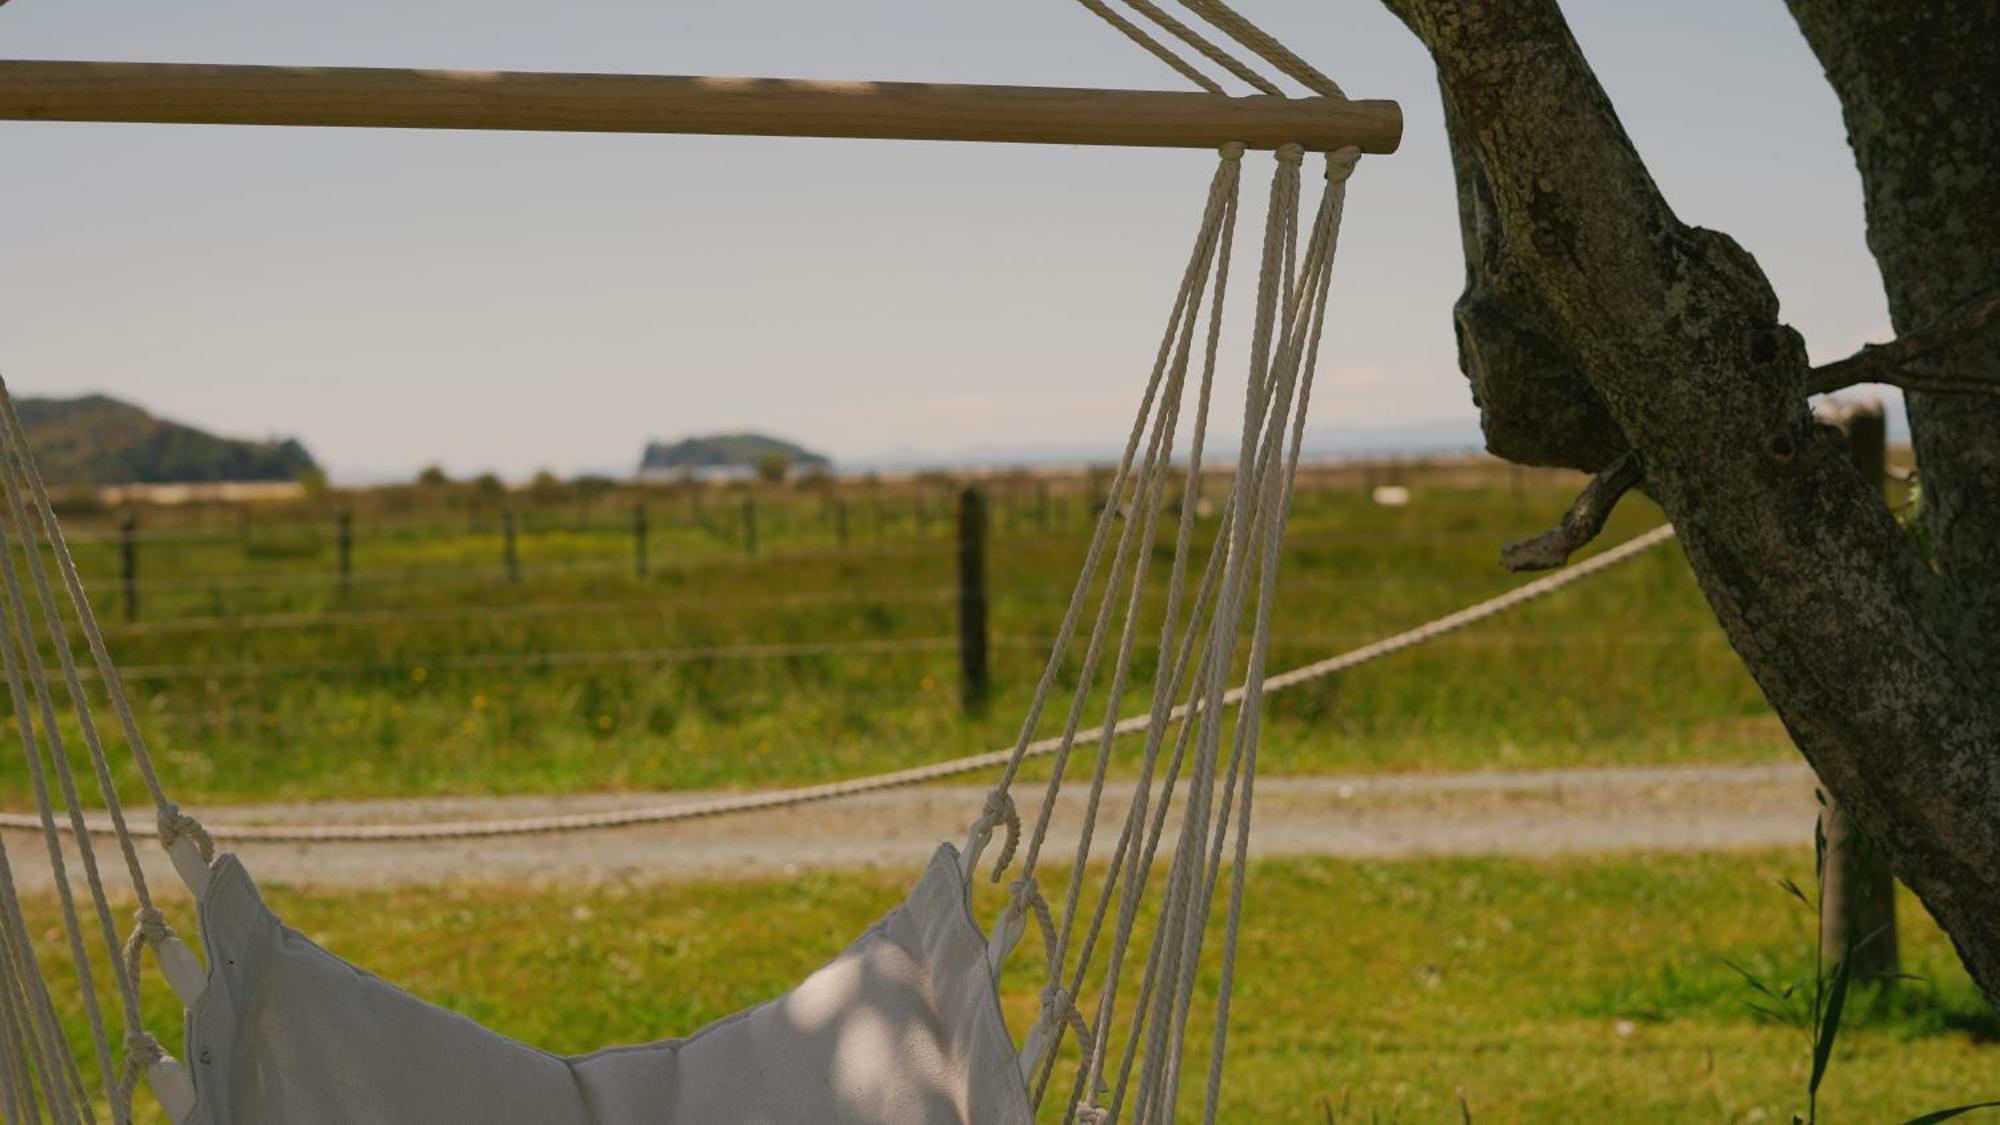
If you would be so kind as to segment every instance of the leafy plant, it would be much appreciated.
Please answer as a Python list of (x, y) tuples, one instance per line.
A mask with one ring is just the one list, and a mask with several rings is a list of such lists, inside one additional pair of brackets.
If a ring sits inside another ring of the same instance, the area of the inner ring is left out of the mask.
[[(1790, 877), (1779, 879), (1779, 886), (1810, 912), (1821, 925), (1814, 928), (1812, 979), (1775, 987), (1736, 962), (1726, 962), (1758, 996), (1748, 1007), (1765, 1018), (1797, 1028), (1806, 1036), (1811, 1061), (1805, 1094), (1806, 1113), (1793, 1115), (1793, 1125), (1819, 1125), (1818, 1099), (1848, 1004), (1853, 975), (1854, 953), (1878, 936), (1880, 931), (1856, 939), (1850, 935), (1845, 949), (1832, 966), (1826, 965), (1823, 945), (1816, 939), (1826, 921), (1824, 887), (1829, 848), (1821, 822), (1816, 820), (1814, 833), (1815, 855), (1815, 892), (1810, 896)], [(1981, 1108), (2000, 1107), (2000, 1101), (1982, 1101), (1939, 1110), (1910, 1119), (1905, 1125), (1933, 1125)], [(1826, 803), (1824, 793), (1815, 793), (1823, 808)]]

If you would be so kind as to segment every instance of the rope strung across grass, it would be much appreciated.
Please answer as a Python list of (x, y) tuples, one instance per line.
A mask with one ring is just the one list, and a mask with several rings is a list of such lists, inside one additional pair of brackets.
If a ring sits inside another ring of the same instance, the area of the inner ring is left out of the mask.
[[(286, 843), (391, 842), (568, 833), (677, 822), (809, 804), (978, 773), (1006, 765), (1015, 752), (1012, 748), (848, 780), (660, 806), (540, 817), (412, 824), (257, 826), (208, 825), (211, 835), (226, 841)], [(1268, 677), (1263, 684), (1266, 695), (1352, 669), (1502, 614), (1626, 561), (1668, 541), (1674, 535), (1671, 525), (1662, 525), (1584, 561), (1448, 615), (1326, 659)], [(1137, 714), (1117, 722), (1109, 731), (1113, 737), (1146, 732), (1155, 724), (1152, 714)], [(1047, 757), (1063, 745), (1060, 736), (1030, 743), (1022, 750), (1025, 757)], [(40, 830), (39, 817), (0, 813), (0, 828)], [(1101, 728), (1077, 730), (1071, 745), (1094, 744), (1105, 736)], [(1186, 719), (1190, 709), (1184, 704), (1167, 711), (1164, 723)], [(1240, 704), (1244, 693), (1237, 687), (1224, 696), (1225, 705)], [(158, 830), (139, 822), (130, 827), (135, 834), (152, 835)], [(108, 822), (88, 822), (91, 831), (110, 831)]]

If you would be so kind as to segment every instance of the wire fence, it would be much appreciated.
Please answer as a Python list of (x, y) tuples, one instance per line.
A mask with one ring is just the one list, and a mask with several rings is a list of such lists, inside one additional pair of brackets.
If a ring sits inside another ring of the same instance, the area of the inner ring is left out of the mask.
[[(227, 840), (302, 843), (400, 842), (566, 833), (669, 823), (808, 804), (992, 770), (1005, 764), (1016, 751), (1010, 748), (842, 781), (610, 811), (485, 820), (386, 824), (207, 825), (213, 836)], [(1408, 650), (1515, 609), (1619, 565), (1671, 540), (1675, 530), (1664, 524), (1574, 565), (1425, 623), (1325, 659), (1267, 677), (1262, 690), (1268, 696)], [(1149, 730), (1153, 722), (1149, 713), (1118, 720), (1107, 732), (1114, 738)], [(1047, 756), (1066, 744), (1060, 737), (1030, 742), (1023, 751), (1027, 757)], [(0, 814), (0, 828), (40, 829), (40, 818), (21, 814)], [(1085, 728), (1070, 738), (1068, 745), (1092, 745), (1106, 736), (1101, 728)], [(1185, 703), (1169, 710), (1168, 723), (1184, 721), (1191, 712)], [(1224, 695), (1224, 706), (1240, 704), (1246, 691), (1240, 686)], [(134, 824), (134, 834), (152, 834), (158, 829)], [(107, 823), (88, 825), (92, 831), (112, 831)], [(940, 638), (925, 638), (918, 642), (934, 645)]]
[[(952, 523), (948, 503), (936, 496), (916, 504), (855, 504), (869, 519), (850, 518), (848, 501), (816, 501), (794, 497), (761, 508), (754, 497), (681, 519), (665, 518), (639, 503), (621, 523), (585, 515), (569, 520), (550, 510), (500, 508), (471, 512), (465, 520), (373, 518), (359, 521), (344, 513), (307, 520), (252, 522), (246, 515), (230, 526), (143, 527), (134, 522), (72, 533), (90, 588), (122, 595), (122, 619), (186, 617), (205, 600), (211, 616), (224, 617), (224, 599), (281, 602), (323, 596), (432, 587), (660, 574), (714, 567), (921, 554), (948, 550)], [(1052, 515), (1050, 502), (1017, 497), (1012, 504), (996, 503), (994, 521), (1017, 549), (1029, 550), (1075, 544), (1068, 515)], [(1371, 544), (1441, 550), (1487, 544), (1488, 534), (1477, 530), (1371, 528)], [(1298, 526), (1288, 548), (1303, 551), (1346, 542), (1351, 532)], [(1094, 517), (1104, 501), (1088, 502), (1088, 485), (1067, 506)]]

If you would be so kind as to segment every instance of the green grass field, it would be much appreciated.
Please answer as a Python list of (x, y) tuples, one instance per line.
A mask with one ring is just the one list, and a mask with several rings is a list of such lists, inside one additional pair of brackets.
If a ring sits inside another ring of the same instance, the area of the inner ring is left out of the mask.
[[(1255, 866), (1232, 1039), (1224, 1122), (1458, 1122), (1461, 1093), (1475, 1122), (1785, 1122), (1802, 1107), (1808, 1052), (1800, 1032), (1755, 1016), (1733, 961), (1780, 985), (1808, 974), (1813, 922), (1774, 884), (1779, 877), (1810, 878), (1812, 854), (1806, 847), (1774, 854), (1626, 856), (1589, 860), (1280, 861)], [(471, 885), (337, 896), (267, 887), (274, 908), (323, 945), (416, 992), (523, 1040), (564, 1054), (682, 1033), (787, 989), (899, 899), (908, 876), (881, 872), (718, 883), (625, 883), (525, 891)], [(1902, 936), (1906, 971), (1919, 975), (1888, 1001), (1857, 1000), (1821, 1095), (1823, 1122), (1894, 1122), (1949, 1105), (2000, 1096), (2000, 1030), (1935, 929), (1906, 901)], [(1032, 943), (1015, 956), (1006, 985), (1012, 1027), (1025, 1028), (1039, 983)], [(154, 981), (152, 1026), (163, 1031), (178, 1025)]]
[[(954, 560), (943, 490), (933, 488), (923, 522), (909, 499), (853, 499), (849, 546), (835, 543), (830, 501), (799, 493), (761, 497), (758, 554), (742, 549), (737, 498), (706, 501), (706, 530), (673, 498), (653, 501), (649, 575), (634, 575), (628, 508), (530, 509), (520, 517), (520, 581), (503, 576), (497, 516), (440, 510), (357, 519), (351, 584), (336, 582), (331, 515), (309, 509), (201, 531), (147, 524), (138, 543), (139, 619), (122, 621), (116, 534), (83, 519), (77, 552), (156, 751), (184, 801), (758, 785), (839, 778), (991, 749), (1010, 742), (1088, 538), (1082, 493), (1057, 496), (1045, 530), (1032, 499), (997, 499), (990, 555), (995, 699), (982, 717), (963, 715), (956, 686)], [(1777, 759), (1790, 750), (1708, 613), (1672, 545), (1524, 611), (1270, 701), (1265, 768), (1283, 773)], [(1514, 487), (1501, 472), (1431, 485), (1413, 472), (1409, 507), (1377, 507), (1357, 483), (1307, 481), (1288, 540), (1272, 670), (1304, 663), (1422, 622), (1521, 582), (1495, 565), (1498, 544), (1546, 525), (1567, 504), (1573, 483), (1550, 474)], [(1605, 537), (1612, 543), (1654, 524), (1658, 514), (1633, 500)], [(22, 772), (0, 767), (0, 798), (18, 806), (27, 796)]]
[[(1088, 486), (1075, 481), (1043, 507), (1033, 490), (996, 491), (991, 556), (995, 699), (971, 717), (958, 700), (948, 490), (932, 485), (760, 494), (756, 553), (742, 542), (741, 494), (715, 489), (698, 520), (684, 491), (649, 494), (649, 574), (634, 574), (629, 493), (579, 508), (520, 500), (517, 581), (507, 578), (493, 500), (410, 491), (336, 498), (235, 523), (214, 513), (150, 513), (138, 540), (137, 619), (122, 615), (115, 514), (78, 517), (78, 552), (170, 788), (190, 807), (232, 800), (765, 785), (841, 778), (991, 749), (1010, 742), (1087, 539)], [(1808, 1048), (1799, 1031), (1755, 1017), (1732, 961), (1781, 986), (1807, 972), (1813, 925), (1774, 883), (1811, 874), (1803, 827), (1797, 852), (1551, 860), (1265, 861), (1254, 873), (1224, 1121), (1333, 1122), (1783, 1122), (1802, 1107)], [(1269, 700), (1262, 767), (1272, 774), (1788, 760), (1795, 754), (1709, 616), (1676, 549), (1669, 546), (1507, 617)], [(636, 882), (569, 888), (474, 885), (362, 893), (266, 888), (288, 920), (352, 960), (509, 1034), (562, 1053), (683, 1032), (789, 987), (901, 896), (905, 874), (874, 872), (715, 882)], [(1493, 561), (1500, 543), (1551, 523), (1576, 483), (1554, 475), (1403, 470), (1414, 503), (1380, 508), (1352, 474), (1302, 485), (1282, 578), (1273, 671), (1363, 644), (1516, 585)], [(1995, 1021), (1920, 908), (1904, 904), (1905, 967), (1923, 978), (1858, 1005), (1822, 1097), (1823, 1122), (1891, 1121), (2000, 1093)], [(351, 578), (338, 580), (332, 511), (358, 504)], [(1008, 989), (1017, 1031), (1036, 992), (1032, 957), (1018, 957)], [(1607, 545), (1654, 526), (1659, 514), (1635, 498), (1614, 519)], [(0, 765), (0, 802), (29, 803), (21, 765)], [(158, 981), (148, 995), (156, 1030), (177, 1025)]]

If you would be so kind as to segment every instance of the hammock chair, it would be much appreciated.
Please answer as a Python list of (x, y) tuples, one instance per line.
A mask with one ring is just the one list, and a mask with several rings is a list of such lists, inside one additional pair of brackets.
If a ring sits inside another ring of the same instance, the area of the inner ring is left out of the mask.
[[(1278, 144), (1262, 236), (1236, 459), (1218, 472), (1206, 447), (1246, 144), (1225, 142), (1108, 496), (1014, 749), (960, 847), (942, 843), (903, 902), (790, 992), (681, 1038), (563, 1058), (519, 1043), (402, 991), (312, 943), (269, 911), (245, 867), (168, 798), (108, 652), (11, 398), (0, 383), (0, 650), (89, 1041), (86, 1052), (68, 1043), (4, 840), (0, 837), (0, 1115), (6, 1122), (130, 1120), (139, 1076), (181, 1125), (333, 1124), (634, 1125), (659, 1122), (1019, 1125), (1058, 1105), (1062, 1120), (1168, 1122), (1183, 1113), (1183, 1062), (1190, 1039), (1209, 1048), (1198, 1086), (1204, 1121), (1217, 1114), (1248, 853), (1261, 701), (1277, 568), (1320, 340), (1346, 187), (1361, 149), (1345, 145), (1312, 161), (1324, 184), (1302, 223), (1303, 147)], [(107, 706), (155, 807), (158, 837), (198, 906), (201, 958), (169, 928), (147, 882), (94, 706)], [(1093, 864), (1094, 831), (1122, 706), (1150, 662), (1150, 713), (1133, 800), (1106, 858)], [(1087, 723), (1097, 730), (1081, 836), (1055, 907), (1039, 889), (1051, 816)], [(1000, 1011), (999, 970), (1030, 929), (1046, 958), (1038, 1014), (1018, 1049)], [(138, 907), (129, 931), (114, 918), (72, 757), (86, 757)], [(148, 947), (186, 1009), (186, 1052), (172, 1058), (141, 1022), (138, 979)], [(1013, 792), (1066, 668), (1074, 677), (1034, 821), (1025, 828)], [(1220, 3), (1188, 6), (1331, 104), (1339, 89)], [(1276, 87), (1156, 6), (1133, 0), (1133, 8), (1268, 94)], [(1141, 624), (1163, 511), (1175, 524), (1156, 635)], [(973, 892), (992, 849), (989, 878), (1008, 892), (989, 929), (975, 922)], [(1212, 477), (1227, 484), (1210, 527), (1197, 536), (1197, 502)], [(1163, 58), (1166, 47), (1101, 3), (1086, 4)], [(100, 682), (87, 692), (72, 627)], [(66, 692), (74, 723), (59, 716), (52, 679)], [(82, 867), (83, 903), (72, 889), (73, 867)]]

